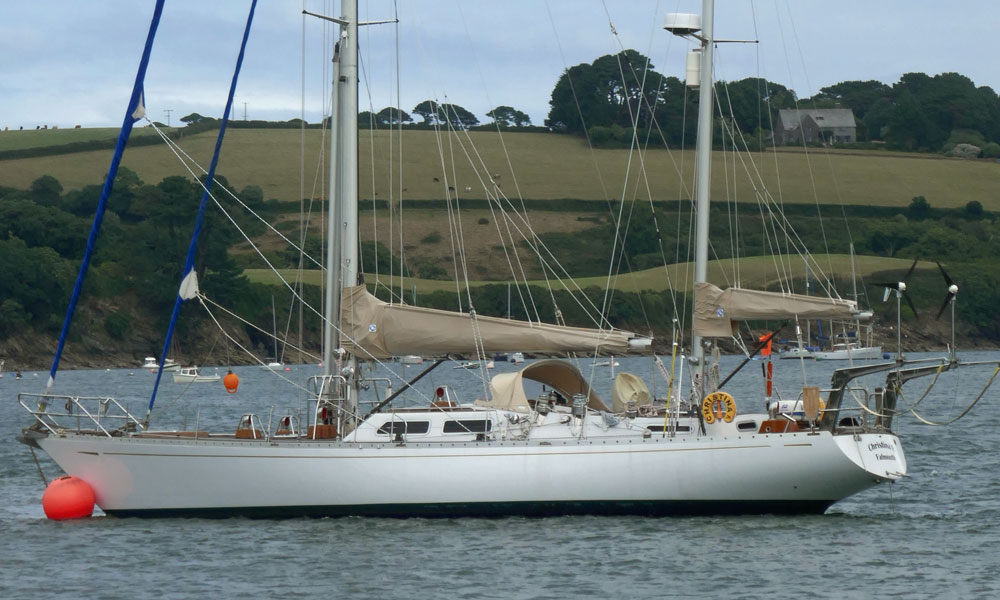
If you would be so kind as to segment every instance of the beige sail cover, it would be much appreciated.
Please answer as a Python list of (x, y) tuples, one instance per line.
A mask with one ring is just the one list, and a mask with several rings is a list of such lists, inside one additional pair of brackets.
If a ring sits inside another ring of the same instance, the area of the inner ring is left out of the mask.
[(696, 283), (694, 287), (695, 300), (694, 305), (693, 334), (704, 337), (728, 337), (733, 335), (733, 321), (780, 319), (796, 317), (807, 319), (819, 318), (856, 319), (860, 317), (855, 301), (736, 288), (723, 290), (709, 283)]
[(588, 405), (591, 409), (607, 411), (608, 407), (604, 402), (588, 385), (586, 378), (573, 364), (562, 360), (548, 359), (532, 362), (518, 372), (498, 374), (491, 379), (491, 399), (482, 405), (496, 408), (523, 411), (531, 411), (523, 386), (523, 378), (541, 383), (558, 392), (571, 404), (574, 394), (588, 394)]
[[(410, 354), (424, 356), (477, 355), (472, 317), (468, 314), (384, 302), (371, 295), (364, 286), (344, 288), (342, 298), (342, 329), (345, 335), (343, 347), (358, 357), (382, 359)], [(475, 320), (485, 353), (516, 351), (536, 353), (598, 352), (624, 355), (629, 349), (629, 340), (635, 334), (617, 330), (608, 331), (517, 321), (493, 317), (478, 316)]]
[(612, 388), (612, 410), (617, 413), (623, 412), (626, 408), (626, 404), (630, 404), (634, 407), (645, 405), (652, 404), (652, 397), (644, 381), (637, 376), (626, 372), (622, 372), (616, 375)]

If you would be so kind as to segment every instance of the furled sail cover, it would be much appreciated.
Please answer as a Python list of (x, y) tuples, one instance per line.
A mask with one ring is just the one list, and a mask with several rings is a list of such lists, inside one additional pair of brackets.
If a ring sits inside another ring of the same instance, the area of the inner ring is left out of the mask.
[(809, 319), (818, 318), (857, 319), (862, 317), (855, 301), (736, 288), (723, 290), (709, 283), (696, 283), (693, 290), (695, 294), (693, 328), (694, 335), (705, 337), (729, 337), (733, 335), (733, 321), (780, 319), (794, 317)]
[(614, 412), (619, 413), (626, 410), (626, 406), (630, 404), (634, 407), (652, 404), (652, 397), (644, 381), (640, 378), (630, 373), (622, 372), (616, 375), (612, 389), (612, 408)]
[[(342, 299), (342, 329), (346, 338), (342, 343), (345, 349), (361, 358), (385, 358), (412, 354), (421, 356), (476, 355), (476, 348), (472, 317), (468, 314), (384, 302), (371, 295), (364, 286), (344, 288)], [(599, 352), (613, 354), (626, 354), (629, 350), (629, 341), (635, 334), (617, 330), (608, 331), (516, 321), (493, 317), (477, 316), (476, 321), (484, 352), (489, 353), (513, 350), (536, 353)]]
[(573, 364), (563, 360), (550, 359), (533, 362), (520, 371), (509, 373), (498, 374), (491, 379), (491, 400), (480, 404), (496, 408), (520, 411), (531, 411), (523, 386), (523, 379), (535, 381), (547, 386), (561, 394), (571, 405), (574, 394), (588, 394), (588, 405), (591, 409), (607, 411), (608, 407), (588, 385), (586, 378)]

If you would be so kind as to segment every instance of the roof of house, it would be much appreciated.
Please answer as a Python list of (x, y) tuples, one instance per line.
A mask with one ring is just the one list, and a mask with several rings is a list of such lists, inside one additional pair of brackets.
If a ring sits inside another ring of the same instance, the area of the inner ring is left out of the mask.
[(856, 127), (856, 123), (852, 109), (839, 108), (837, 109), (780, 109), (779, 118), (783, 129), (788, 130), (797, 128), (802, 118), (807, 115), (821, 128), (845, 128)]

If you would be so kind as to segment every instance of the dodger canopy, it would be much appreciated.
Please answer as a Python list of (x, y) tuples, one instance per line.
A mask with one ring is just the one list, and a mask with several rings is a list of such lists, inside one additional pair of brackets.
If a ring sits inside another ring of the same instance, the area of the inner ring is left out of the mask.
[(524, 378), (550, 387), (570, 401), (576, 393), (588, 396), (588, 407), (595, 410), (609, 411), (608, 407), (604, 402), (589, 386), (585, 377), (573, 364), (559, 360), (547, 359), (534, 362), (517, 372), (499, 374), (493, 377), (490, 384), (492, 399), (482, 404), (495, 408), (526, 412), (531, 410), (524, 389)]

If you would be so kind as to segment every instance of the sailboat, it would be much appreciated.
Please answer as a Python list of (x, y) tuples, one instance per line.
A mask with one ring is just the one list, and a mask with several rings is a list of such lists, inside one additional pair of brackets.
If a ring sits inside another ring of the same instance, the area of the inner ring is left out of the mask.
[[(872, 344), (872, 328), (869, 326), (865, 328), (867, 334), (864, 345), (859, 338), (859, 323), (855, 322), (852, 331), (846, 331), (832, 338), (830, 349), (813, 351), (811, 356), (816, 360), (878, 360), (888, 357), (883, 355), (882, 346)], [(858, 299), (855, 265), (854, 244), (850, 243), (850, 252), (851, 272), (854, 300)]]
[[(897, 362), (836, 370), (822, 409), (818, 388), (807, 388), (789, 413), (739, 413), (735, 399), (714, 380), (706, 347), (718, 338), (731, 338), (736, 322), (755, 319), (863, 317), (854, 301), (734, 288), (721, 289), (707, 281), (710, 158), (712, 129), (713, 10), (711, 0), (705, 0), (703, 15), (667, 15), (667, 31), (700, 41), (697, 228), (690, 400), (682, 400), (678, 385), (669, 404), (656, 400), (642, 379), (625, 371), (616, 376), (609, 404), (595, 392), (573, 361), (549, 358), (532, 361), (519, 371), (499, 373), (490, 378), (488, 394), (465, 403), (448, 387), (440, 386), (428, 406), (389, 407), (400, 390), (363, 411), (360, 394), (373, 383), (360, 364), (409, 355), (439, 357), (406, 386), (452, 356), (484, 356), (514, 348), (539, 356), (582, 354), (625, 356), (650, 353), (650, 338), (611, 328), (588, 329), (417, 307), (378, 299), (359, 281), (357, 223), (358, 10), (355, 0), (343, 0), (339, 27), (335, 56), (331, 180), (337, 182), (329, 215), (333, 238), (328, 246), (327, 289), (343, 291), (327, 295), (323, 373), (310, 381), (315, 392), (302, 429), (267, 432), (256, 415), (234, 415), (232, 429), (209, 433), (153, 429), (149, 415), (131, 414), (120, 401), (51, 394), (22, 394), (19, 400), (34, 421), (18, 436), (22, 442), (47, 453), (64, 471), (90, 484), (104, 513), (123, 516), (343, 516), (437, 517), (509, 515), (821, 513), (840, 500), (876, 485), (906, 477), (907, 463), (900, 438), (890, 429), (900, 385), (911, 377), (953, 367), (954, 362), (913, 367)], [(889, 371), (891, 380), (877, 396), (876, 418), (843, 402), (846, 391), (860, 375)], [(179, 298), (197, 296), (197, 280), (186, 270)], [(528, 382), (542, 385), (542, 394), (529, 394)], [(125, 115), (139, 109), (136, 94)]]
[(272, 309), (273, 327), (272, 334), (274, 345), (274, 358), (269, 359), (265, 365), (265, 368), (272, 370), (284, 370), (284, 363), (280, 361), (278, 350), (278, 342), (276, 320), (276, 314), (274, 301), (274, 297), (272, 294)]

